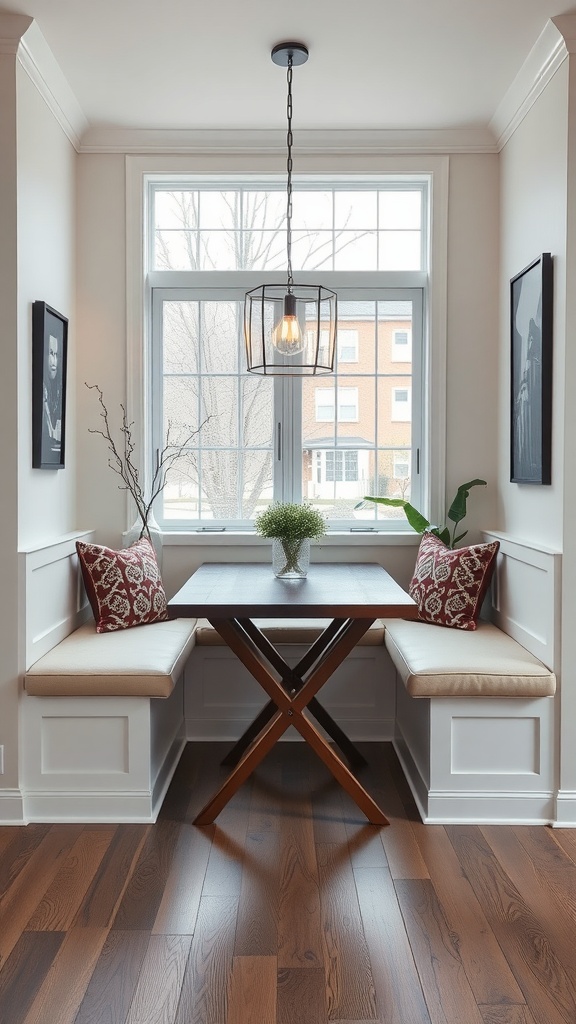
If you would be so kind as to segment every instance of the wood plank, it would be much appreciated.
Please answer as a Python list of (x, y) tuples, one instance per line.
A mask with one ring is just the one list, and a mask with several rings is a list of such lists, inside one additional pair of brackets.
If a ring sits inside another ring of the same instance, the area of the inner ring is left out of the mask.
[(488, 921), (500, 944), (506, 951), (506, 956), (527, 1003), (536, 1019), (551, 1024), (572, 1024), (576, 1017), (576, 1006), (574, 985), (556, 956), (539, 922), (500, 864), (477, 826), (446, 826), (447, 832), (464, 870), (480, 901)]
[(573, 923), (576, 919), (576, 864), (554, 840), (552, 829), (528, 829), (521, 827), (515, 827), (513, 832), (525, 851), (530, 860), (540, 888), (546, 899), (551, 899), (562, 915)]
[(34, 1000), (64, 939), (64, 933), (52, 932), (33, 933), (29, 932), (21, 935), (0, 972), (0, 1003), (2, 1024), (22, 1024), (30, 1006)]
[(236, 898), (240, 897), (242, 881), (242, 869), (245, 850), (246, 822), (237, 828), (226, 827), (222, 828), (218, 825), (204, 827), (198, 831), (205, 833), (208, 828), (212, 828), (212, 842), (201, 896), (226, 896)]
[(227, 996), (232, 967), (234, 938), (239, 900), (227, 897), (202, 897), (197, 922), (183, 981), (180, 999), (174, 1024), (224, 1024), (227, 1020)]
[(107, 931), (103, 929), (72, 928), (66, 935), (50, 969), (47, 974), (22, 1024), (45, 1024), (50, 1021), (59, 1024), (74, 1024), (97, 961), (107, 936)]
[(154, 934), (167, 934), (189, 935), (193, 934), (207, 866), (212, 844), (212, 835), (190, 825), (178, 825), (179, 834), (171, 860), (161, 900), (152, 930)]
[(326, 982), (326, 995), (329, 1020), (373, 1020), (377, 1019), (374, 984), (347, 845), (343, 847), (327, 844), (317, 846), (318, 857)]
[(140, 853), (120, 902), (112, 925), (112, 929), (151, 931), (159, 909), (179, 834), (179, 825), (175, 822), (163, 820), (157, 822), (155, 827), (148, 832)]
[(149, 943), (149, 934), (145, 932), (122, 932), (117, 930), (109, 933), (101, 952), (77, 1015), (73, 1024), (125, 1024), (126, 1018), (137, 984)]
[(247, 833), (243, 867), (241, 894), (238, 909), (238, 917), (234, 950), (234, 956), (276, 956), (278, 947), (278, 916), (280, 863), (279, 859), (278, 834), (271, 831), (261, 833)]
[(328, 1019), (325, 995), (325, 979), (323, 967), (316, 968), (279, 968), (277, 980), (277, 1024), (325, 1024)]
[(576, 830), (572, 829), (554, 829), (550, 831), (554, 840), (571, 860), (576, 864)]
[[(565, 876), (568, 885), (564, 892), (564, 900), (557, 899), (556, 876), (554, 858), (545, 856), (543, 844), (531, 843), (527, 837), (522, 844), (518, 830), (507, 829), (503, 831), (493, 826), (481, 826), (481, 832), (497, 858), (499, 863), (521, 895), (558, 960), (572, 980), (576, 1008), (576, 965), (574, 959), (576, 936), (576, 898), (570, 889), (576, 881), (576, 869)], [(543, 871), (549, 871), (549, 876), (543, 875)]]
[(490, 927), (474, 891), (461, 866), (443, 826), (413, 824), (413, 829), (453, 939), (457, 946), (469, 982), (477, 1002), (482, 1004), (523, 1003), (524, 998), (499, 944)]
[(355, 868), (354, 872), (364, 932), (368, 949), (376, 994), (376, 1006), (379, 1020), (384, 1024), (430, 1024), (430, 1019), (402, 915), (399, 908), (395, 889), (388, 868)]
[(0, 902), (2, 901), (20, 871), (27, 863), (34, 852), (50, 830), (50, 824), (33, 824), (25, 827), (3, 827), (2, 834), (5, 838), (0, 866)]
[(277, 965), (275, 957), (257, 956), (240, 956), (233, 959), (228, 1008), (227, 1024), (276, 1024), (276, 999)]
[(191, 936), (152, 935), (148, 947), (138, 982), (125, 1024), (173, 1024), (175, 1018), (191, 942)]
[(535, 1020), (528, 1008), (524, 1005), (497, 1005), (493, 1006), (485, 1005), (480, 1005), (479, 1008), (484, 1024), (536, 1024)]
[(377, 782), (374, 789), (375, 798), (385, 811), (390, 822), (389, 827), (380, 831), (380, 836), (386, 855), (391, 874), (393, 879), (429, 879), (429, 873), (418, 846), (411, 823), (407, 818), (405, 808), (395, 783), (385, 751), (386, 744), (374, 744), (375, 748), (370, 757), (370, 770), (377, 775)]
[(106, 852), (90, 885), (78, 913), (76, 923), (84, 927), (107, 928), (113, 919), (129, 880), (145, 840), (149, 833), (151, 827), (147, 825), (124, 825), (118, 828)]
[(82, 826), (60, 825), (51, 827), (25, 864), (17, 874), (0, 905), (0, 964), (4, 964), (18, 940), (32, 914), (56, 875), (82, 831)]
[(323, 944), (318, 869), (310, 802), (302, 797), (300, 800), (292, 800), (289, 806), (290, 813), (282, 818), (279, 835), (279, 849), (280, 863), (277, 943), (279, 968), (315, 968), (323, 965)]
[(83, 831), (27, 924), (26, 929), (33, 931), (46, 930), (65, 931), (69, 929), (76, 914), (116, 831), (114, 826), (97, 830)]
[(396, 880), (395, 886), (432, 1024), (482, 1024), (482, 1019), (469, 983), (457, 948), (444, 917), (432, 884), (429, 880)]

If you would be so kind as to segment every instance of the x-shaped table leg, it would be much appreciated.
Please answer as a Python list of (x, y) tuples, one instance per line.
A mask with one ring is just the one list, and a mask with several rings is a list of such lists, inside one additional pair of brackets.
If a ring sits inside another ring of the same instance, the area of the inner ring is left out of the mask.
[[(264, 725), (236, 766), (218, 791), (195, 818), (194, 823), (200, 825), (210, 824), (229, 800), (289, 727), (293, 725), (324, 762), (334, 776), (357, 804), (372, 824), (385, 825), (389, 823), (381, 810), (303, 712), (318, 691), (353, 648), (370, 625), (372, 620), (349, 619), (341, 623), (319, 657), (314, 657), (315, 665), (306, 677), (299, 680), (302, 685), (294, 692), (288, 692), (274, 677), (260, 648), (259, 630), (252, 624), (246, 629), (247, 620), (219, 619), (211, 622), (229, 646), (267, 693), (276, 708), (272, 716)], [(292, 671), (278, 655), (286, 672), (289, 676)]]

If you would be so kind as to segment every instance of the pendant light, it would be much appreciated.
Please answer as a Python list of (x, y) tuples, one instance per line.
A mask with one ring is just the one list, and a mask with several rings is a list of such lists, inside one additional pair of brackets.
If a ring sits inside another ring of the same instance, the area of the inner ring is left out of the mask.
[(336, 336), (337, 298), (336, 293), (321, 285), (295, 284), (292, 274), (292, 145), (292, 68), (308, 61), (308, 50), (302, 43), (284, 42), (276, 45), (270, 54), (274, 63), (287, 69), (287, 199), (286, 222), (287, 256), (287, 280), (285, 284), (267, 284), (256, 287), (245, 293), (244, 328), (248, 371), (254, 374), (296, 376), (327, 374), (333, 372)]

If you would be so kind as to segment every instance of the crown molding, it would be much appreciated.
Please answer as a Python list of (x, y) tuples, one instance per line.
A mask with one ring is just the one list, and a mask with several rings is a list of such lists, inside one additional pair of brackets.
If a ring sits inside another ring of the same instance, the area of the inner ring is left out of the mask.
[(574, 43), (576, 46), (576, 15), (566, 15), (548, 21), (517, 75), (502, 99), (489, 125), (497, 142), (497, 150), (500, 151), (514, 133), (568, 55), (565, 38), (559, 22), (570, 23)]
[(33, 18), (23, 15), (0, 12), (0, 55), (16, 55), (18, 51), (22, 37), (32, 24)]
[(18, 58), (22, 66), (36, 87), (55, 118), (76, 150), (79, 151), (81, 138), (88, 128), (88, 122), (78, 102), (40, 30), (36, 22), (28, 18), (30, 25), (19, 43)]
[[(81, 140), (80, 153), (106, 153), (141, 154), (166, 153), (206, 155), (217, 154), (277, 154), (285, 152), (286, 138), (284, 131), (257, 129), (221, 129), (215, 130), (100, 128), (88, 128)], [(297, 153), (313, 155), (336, 154), (408, 154), (483, 153), (496, 153), (496, 141), (488, 128), (465, 128), (428, 130), (403, 129), (377, 130), (353, 129), (338, 130), (304, 129), (295, 131), (294, 148)]]

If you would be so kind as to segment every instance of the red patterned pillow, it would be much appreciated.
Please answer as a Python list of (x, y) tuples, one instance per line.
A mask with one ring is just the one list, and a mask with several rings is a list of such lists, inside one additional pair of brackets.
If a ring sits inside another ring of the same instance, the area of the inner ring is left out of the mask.
[(77, 542), (76, 546), (86, 590), (96, 622), (96, 631), (100, 633), (133, 627), (167, 619), (167, 602), (154, 550), (150, 542), (144, 537), (127, 548), (118, 551), (94, 544)]
[(414, 573), (408, 591), (418, 606), (420, 619), (433, 624), (475, 631), (483, 600), (486, 594), (495, 565), (500, 542), (477, 544), (454, 550), (449, 548), (434, 534), (427, 532), (422, 536)]

